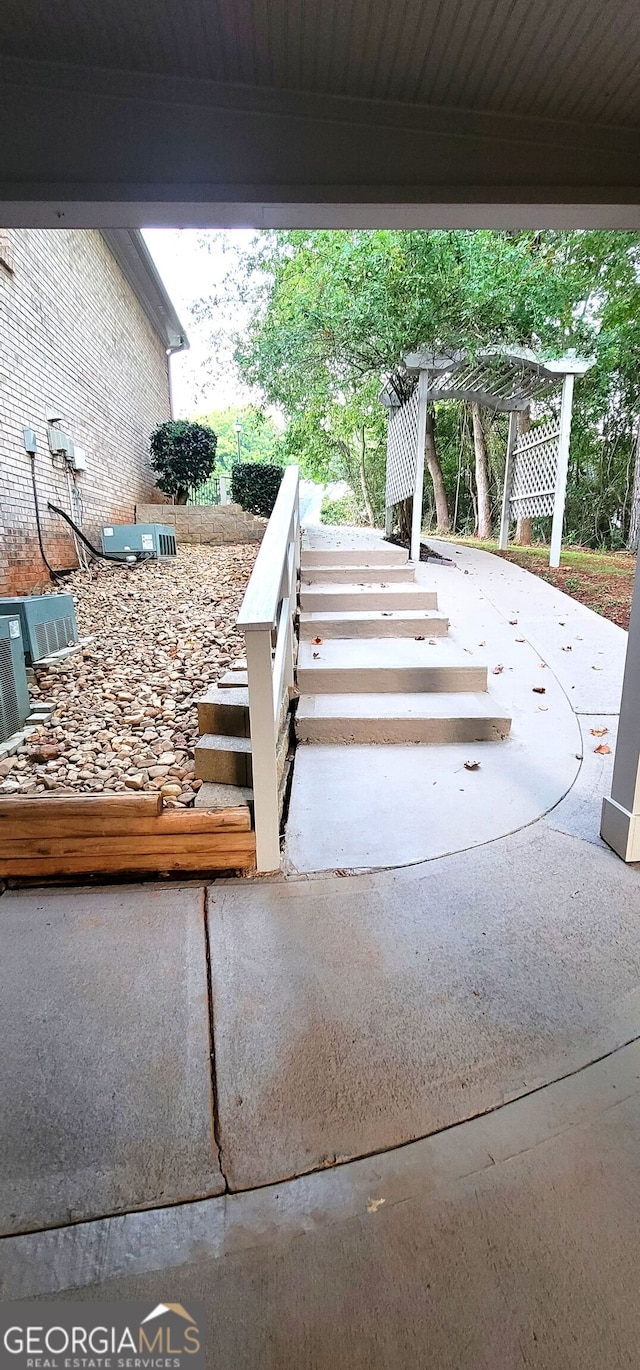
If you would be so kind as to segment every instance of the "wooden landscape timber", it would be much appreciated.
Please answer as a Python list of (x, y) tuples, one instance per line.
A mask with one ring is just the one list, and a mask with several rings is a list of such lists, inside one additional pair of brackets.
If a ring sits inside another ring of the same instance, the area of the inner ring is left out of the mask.
[(132, 795), (58, 795), (45, 798), (15, 797), (0, 799), (0, 878), (48, 878), (127, 873), (157, 873), (252, 869), (255, 864), (255, 840), (247, 807), (216, 810), (163, 808), (162, 796), (144, 793)]

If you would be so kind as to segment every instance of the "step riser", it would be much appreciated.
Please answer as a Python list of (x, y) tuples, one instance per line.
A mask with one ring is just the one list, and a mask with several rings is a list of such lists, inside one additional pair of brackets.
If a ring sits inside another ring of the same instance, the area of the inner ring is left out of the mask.
[(365, 583), (386, 584), (399, 582), (412, 583), (415, 579), (415, 570), (406, 566), (358, 566), (305, 567), (302, 571), (302, 583), (307, 584), (319, 583), (330, 584), (360, 584)]
[(305, 567), (326, 566), (355, 566), (406, 565), (408, 561), (408, 554), (400, 549), (386, 548), (377, 549), (347, 550), (329, 549), (303, 550), (301, 554), (301, 565)]
[(424, 634), (427, 638), (447, 636), (450, 621), (445, 618), (436, 618), (425, 620), (408, 619), (399, 615), (393, 618), (382, 617), (373, 621), (353, 620), (325, 620), (318, 618), (312, 623), (300, 621), (300, 639), (305, 640), (312, 640), (318, 636), (324, 639), (347, 639), (407, 637), (414, 637), (418, 634)]
[(199, 749), (196, 745), (195, 754), (195, 776), (205, 782), (234, 786), (251, 787), (253, 783), (251, 758), (250, 754)]
[(382, 608), (391, 610), (406, 609), (437, 609), (437, 593), (432, 591), (419, 591), (407, 592), (400, 589), (384, 592), (383, 598), (377, 589), (363, 591), (358, 594), (343, 590), (321, 592), (301, 586), (300, 595), (300, 607), (306, 611), (333, 611), (365, 609), (378, 610)]
[(397, 668), (371, 667), (320, 668), (298, 667), (297, 682), (300, 693), (309, 694), (329, 693), (333, 694), (368, 693), (484, 692), (487, 688), (487, 671), (485, 667), (463, 666), (418, 666)]
[(510, 733), (510, 721), (505, 719), (471, 718), (397, 719), (311, 719), (297, 720), (295, 729), (297, 740), (302, 743), (351, 744), (426, 744), (468, 743), (503, 740)]
[(242, 705), (236, 708), (229, 705), (204, 702), (197, 705), (198, 729), (201, 736), (207, 734), (214, 733), (226, 736), (245, 737), (250, 737), (249, 708)]

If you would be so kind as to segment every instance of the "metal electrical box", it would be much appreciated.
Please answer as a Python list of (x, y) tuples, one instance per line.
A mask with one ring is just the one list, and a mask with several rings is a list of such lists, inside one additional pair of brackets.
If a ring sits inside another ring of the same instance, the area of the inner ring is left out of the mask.
[(52, 653), (79, 641), (72, 595), (64, 593), (55, 593), (50, 595), (30, 596), (11, 598), (0, 598), (0, 614), (18, 614), (20, 618), (24, 650), (28, 660), (35, 664)]
[(0, 615), (0, 742), (5, 741), (14, 733), (20, 731), (30, 712), (30, 706), (20, 617), (16, 615)]
[(102, 551), (123, 554), (138, 552), (146, 553), (151, 557), (162, 558), (176, 555), (176, 544), (175, 529), (169, 525), (139, 523), (132, 525), (118, 525), (102, 526)]

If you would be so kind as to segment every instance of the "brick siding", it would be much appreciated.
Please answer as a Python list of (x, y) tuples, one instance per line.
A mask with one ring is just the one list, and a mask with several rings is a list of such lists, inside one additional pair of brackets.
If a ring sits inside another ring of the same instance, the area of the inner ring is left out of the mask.
[(86, 451), (87, 470), (74, 476), (84, 507), (84, 530), (95, 539), (102, 523), (134, 522), (136, 502), (157, 496), (149, 463), (148, 443), (151, 429), (170, 415), (168, 361), (163, 344), (99, 232), (91, 230), (1, 230), (0, 239), (0, 594), (35, 591), (49, 582), (38, 546), (29, 456), (24, 452), (23, 426), (35, 428), (38, 446), (35, 467), (46, 555), (55, 569), (77, 564), (72, 535), (60, 518), (46, 510), (49, 499), (71, 513), (66, 475), (61, 458), (52, 459), (47, 442), (47, 411), (60, 415), (60, 428)]
[(260, 542), (266, 526), (266, 520), (245, 512), (236, 504), (209, 506), (181, 506), (153, 503), (136, 505), (136, 522), (168, 524), (175, 528), (177, 543), (220, 545)]

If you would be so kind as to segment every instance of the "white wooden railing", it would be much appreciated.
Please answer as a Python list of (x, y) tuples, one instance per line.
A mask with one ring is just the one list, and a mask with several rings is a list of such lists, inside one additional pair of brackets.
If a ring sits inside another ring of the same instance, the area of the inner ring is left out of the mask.
[(258, 553), (237, 622), (245, 637), (248, 680), (256, 841), (257, 871), (276, 871), (280, 865), (280, 811), (277, 755), (279, 727), (285, 704), (290, 698), (294, 683), (294, 619), (297, 608), (297, 582), (300, 542), (299, 503), (299, 470), (291, 465), (285, 469), (279, 492)]

